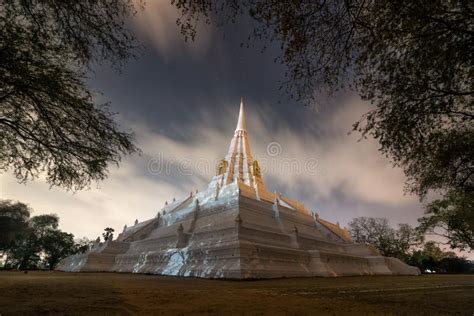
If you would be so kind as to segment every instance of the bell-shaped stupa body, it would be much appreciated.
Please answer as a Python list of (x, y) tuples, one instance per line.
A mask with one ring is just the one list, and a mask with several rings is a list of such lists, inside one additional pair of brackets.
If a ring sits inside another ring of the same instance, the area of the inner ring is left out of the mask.
[(205, 190), (188, 194), (165, 205), (155, 217), (125, 228), (116, 240), (109, 240), (102, 244), (97, 241), (89, 252), (68, 257), (61, 262), (58, 269), (64, 271), (112, 271), (212, 278), (276, 278), (283, 277), (394, 274), (417, 275), (419, 270), (403, 263), (398, 259), (381, 256), (373, 247), (353, 243), (347, 230), (321, 218), (315, 213), (308, 212), (303, 205), (282, 195), (268, 192), (262, 178), (258, 163), (252, 156), (246, 127), (244, 107), (241, 101), (237, 126), (231, 141), (227, 155), (219, 162), (216, 173)]

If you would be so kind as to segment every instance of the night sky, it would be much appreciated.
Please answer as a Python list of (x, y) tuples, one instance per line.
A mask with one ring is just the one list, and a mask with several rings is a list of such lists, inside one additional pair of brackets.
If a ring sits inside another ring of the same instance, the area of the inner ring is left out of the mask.
[[(245, 20), (224, 29), (201, 27), (195, 42), (185, 44), (175, 24), (177, 14), (173, 7), (165, 3), (149, 1), (145, 12), (141, 12), (132, 25), (145, 48), (137, 60), (130, 60), (119, 74), (105, 65), (95, 67), (89, 81), (99, 103), (110, 102), (112, 110), (118, 113), (117, 120), (122, 128), (134, 132), (142, 154), (126, 157), (118, 168), (111, 166), (109, 178), (87, 190), (74, 193), (58, 188), (51, 188), (42, 179), (19, 185), (10, 173), (0, 175), (2, 197), (28, 203), (35, 211), (34, 215), (53, 212), (60, 216), (60, 228), (79, 237), (97, 238), (106, 226), (114, 227), (120, 233), (124, 224), (132, 225), (136, 218), (140, 221), (152, 218), (165, 202), (188, 195), (190, 191), (205, 189), (215, 170), (216, 162), (225, 156), (237, 121), (240, 100), (243, 96), (247, 117), (247, 127), (253, 156), (260, 161), (264, 180), (269, 190), (280, 192), (293, 199), (298, 199), (310, 210), (318, 212), (322, 218), (345, 225), (353, 218), (359, 216), (387, 217), (392, 224), (403, 223), (416, 224), (416, 219), (423, 214), (422, 205), (415, 196), (403, 195), (404, 175), (377, 151), (379, 145), (371, 139), (358, 141), (360, 134), (348, 134), (353, 123), (371, 108), (354, 94), (339, 94), (328, 100), (323, 98), (312, 106), (304, 106), (288, 99), (278, 88), (286, 68), (273, 62), (279, 50), (271, 47), (261, 54), (261, 45), (242, 49), (239, 44), (247, 38), (251, 25)], [(278, 153), (273, 156), (266, 151), (269, 146), (277, 147)]]

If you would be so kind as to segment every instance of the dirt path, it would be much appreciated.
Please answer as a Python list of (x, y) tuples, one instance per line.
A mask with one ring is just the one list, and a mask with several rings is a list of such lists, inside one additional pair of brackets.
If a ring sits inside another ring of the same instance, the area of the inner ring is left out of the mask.
[(474, 315), (474, 275), (435, 275), (415, 277), (363, 277), (287, 279), (254, 281), (226, 281), (125, 274), (101, 273), (30, 272), (26, 274), (18, 272), (0, 272), (0, 315), (76, 314), (113, 315), (151, 314), (174, 315), (214, 314), (223, 315), (235, 314), (252, 315), (306, 315), (325, 314), (368, 315), (393, 314), (414, 315), (461, 314)]

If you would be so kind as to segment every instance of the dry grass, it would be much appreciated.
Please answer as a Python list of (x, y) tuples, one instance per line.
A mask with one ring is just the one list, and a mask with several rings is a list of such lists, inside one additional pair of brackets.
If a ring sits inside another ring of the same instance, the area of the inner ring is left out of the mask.
[(252, 281), (228, 281), (165, 277), (159, 276), (104, 273), (76, 273), (42, 272), (37, 271), (26, 274), (19, 272), (0, 272), (0, 315), (77, 314), (113, 315), (150, 314), (169, 314), (188, 315), (192, 314), (297, 315), (333, 314), (360, 315), (358, 314), (386, 315), (395, 314), (412, 315), (459, 314), (474, 315), (474, 275), (436, 275), (413, 277), (382, 277), (307, 278)]

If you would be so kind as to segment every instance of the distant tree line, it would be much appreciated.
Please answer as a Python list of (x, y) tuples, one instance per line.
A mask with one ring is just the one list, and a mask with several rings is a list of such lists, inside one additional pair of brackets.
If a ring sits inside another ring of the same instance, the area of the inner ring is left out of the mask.
[(54, 214), (47, 214), (30, 217), (32, 210), (28, 205), (20, 202), (13, 202), (9, 200), (0, 200), (0, 259), (4, 257), (4, 267), (8, 268), (25, 269), (34, 269), (39, 268), (54, 269), (61, 259), (73, 254), (82, 253), (88, 250), (90, 246), (90, 241), (86, 238), (75, 240), (73, 234), (61, 231), (58, 227), (59, 217)]
[[(397, 258), (410, 265), (416, 266), (424, 273), (474, 273), (474, 265), (464, 257), (460, 257), (451, 251), (443, 251), (435, 241), (426, 241), (426, 230), (423, 222), (417, 227), (413, 227), (407, 224), (399, 224), (397, 229), (391, 227), (387, 219), (383, 218), (361, 217), (357, 217), (348, 224), (349, 231), (352, 237), (355, 242), (368, 244), (374, 247), (383, 255)], [(451, 245), (448, 239), (448, 245)]]

